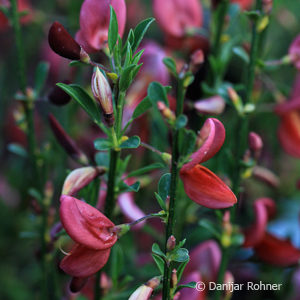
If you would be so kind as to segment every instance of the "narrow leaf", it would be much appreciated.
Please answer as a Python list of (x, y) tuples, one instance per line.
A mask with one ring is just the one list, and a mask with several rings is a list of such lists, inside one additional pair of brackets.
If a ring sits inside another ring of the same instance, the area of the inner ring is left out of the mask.
[(116, 14), (112, 6), (110, 6), (110, 19), (108, 37), (108, 42), (110, 53), (113, 53), (113, 50), (118, 38), (118, 23), (117, 19)]
[(132, 46), (132, 52), (134, 53), (138, 48), (144, 36), (152, 22), (156, 19), (152, 18), (149, 18), (147, 19), (142, 21), (138, 24), (134, 30), (134, 42)]
[(138, 176), (142, 175), (156, 169), (163, 168), (164, 166), (163, 164), (159, 163), (155, 163), (151, 164), (147, 166), (131, 172), (127, 175), (127, 177), (131, 177)]
[(140, 116), (146, 112), (146, 111), (152, 107), (152, 104), (149, 98), (150, 97), (145, 97), (137, 106), (134, 111), (132, 117), (134, 119), (138, 118)]
[(170, 189), (171, 175), (170, 173), (167, 173), (163, 175), (162, 176), (159, 181), (158, 186), (158, 193), (160, 197), (161, 197), (164, 202), (169, 194)]

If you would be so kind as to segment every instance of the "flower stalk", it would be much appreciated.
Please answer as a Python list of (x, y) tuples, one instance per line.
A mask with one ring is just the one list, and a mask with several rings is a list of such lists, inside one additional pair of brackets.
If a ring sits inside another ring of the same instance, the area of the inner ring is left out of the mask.
[[(165, 239), (165, 253), (167, 253), (169, 236), (174, 236), (174, 229), (176, 220), (175, 218), (176, 198), (178, 181), (179, 173), (179, 169), (178, 165), (180, 156), (178, 138), (180, 129), (173, 128), (173, 133), (172, 150), (171, 171), (170, 198), (168, 213), (168, 216), (166, 228)], [(171, 294), (170, 296), (171, 288), (172, 265), (165, 262), (164, 268), (163, 285), (163, 300), (167, 300), (171, 299)], [(176, 117), (182, 114), (183, 110), (183, 103), (185, 95), (186, 90), (184, 86), (184, 80), (179, 77), (178, 82), (177, 100), (176, 113)]]

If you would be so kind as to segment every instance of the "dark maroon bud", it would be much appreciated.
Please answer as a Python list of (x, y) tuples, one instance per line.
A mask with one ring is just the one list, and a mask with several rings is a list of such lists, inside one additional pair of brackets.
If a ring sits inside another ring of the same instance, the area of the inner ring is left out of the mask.
[(49, 114), (49, 120), (51, 128), (56, 138), (59, 143), (72, 158), (79, 163), (86, 165), (88, 164), (88, 159), (86, 155), (80, 150), (72, 139), (65, 131), (52, 114)]
[(66, 58), (73, 60), (80, 60), (81, 58), (82, 49), (81, 47), (73, 38), (67, 31), (63, 26), (63, 25), (56, 21), (52, 25), (49, 31), (48, 38), (49, 44), (52, 50), (59, 55)]
[[(49, 101), (53, 104), (58, 106), (62, 106), (67, 104), (70, 102), (71, 98), (67, 93), (57, 86), (55, 85), (51, 90), (48, 96)], [(66, 80), (62, 82), (66, 84), (68, 84), (72, 83), (68, 80)]]
[(86, 283), (88, 279), (88, 277), (73, 277), (70, 284), (70, 290), (72, 293), (76, 293), (80, 291), (84, 286)]

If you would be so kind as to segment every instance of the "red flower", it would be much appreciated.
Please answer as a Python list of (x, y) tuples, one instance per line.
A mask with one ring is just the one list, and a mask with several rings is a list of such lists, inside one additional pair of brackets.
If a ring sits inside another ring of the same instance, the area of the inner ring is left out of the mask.
[(120, 36), (122, 36), (125, 28), (126, 16), (126, 6), (124, 0), (85, 0), (82, 5), (80, 13), (80, 29), (76, 35), (76, 39), (83, 47), (88, 53), (94, 52), (101, 49), (105, 47), (108, 39), (108, 32), (110, 17), (110, 5), (114, 8), (117, 17), (118, 23), (118, 27)]
[(87, 277), (95, 273), (105, 265), (109, 257), (110, 252), (110, 248), (114, 245), (117, 240), (117, 235), (110, 230), (114, 227), (114, 224), (100, 212), (98, 210), (86, 203), (70, 196), (61, 195), (60, 218), (64, 228), (69, 235), (76, 243), (69, 254), (61, 262), (60, 267), (68, 274), (75, 277)]
[(157, 0), (153, 0), (153, 9), (155, 17), (159, 25), (165, 33), (174, 37), (182, 37), (186, 35), (188, 29), (196, 28), (202, 26), (203, 21), (202, 12), (202, 8), (199, 0), (163, 0), (165, 1)]
[(241, 9), (245, 10), (251, 8), (252, 4), (253, 4), (253, 0), (231, 0), (231, 3), (238, 3), (240, 5)]
[(282, 267), (286, 267), (297, 264), (300, 259), (300, 250), (294, 247), (290, 241), (286, 240), (280, 239), (268, 233), (265, 233), (264, 237), (260, 243), (254, 248), (257, 255), (260, 259), (267, 263), (278, 266)]
[(190, 198), (197, 203), (206, 207), (216, 209), (229, 207), (235, 204), (237, 200), (235, 196), (228, 186), (216, 175), (205, 167), (198, 164), (200, 164), (208, 160), (214, 156), (220, 149), (224, 142), (225, 136), (225, 130), (223, 124), (215, 118), (208, 118), (199, 133), (199, 138), (204, 141), (201, 147), (190, 156), (192, 160), (183, 166), (180, 171), (180, 176), (183, 182), (185, 191)]
[(244, 231), (245, 236), (244, 247), (250, 247), (254, 246), (261, 241), (265, 234), (266, 228), (268, 221), (275, 213), (275, 204), (273, 200), (269, 198), (260, 198), (255, 201), (253, 205), (255, 214), (255, 222), (249, 228)]
[(281, 144), (284, 150), (290, 155), (299, 158), (300, 156), (300, 73), (296, 78), (291, 96), (291, 100), (277, 106), (275, 110), (280, 116), (280, 123), (278, 131), (278, 136)]

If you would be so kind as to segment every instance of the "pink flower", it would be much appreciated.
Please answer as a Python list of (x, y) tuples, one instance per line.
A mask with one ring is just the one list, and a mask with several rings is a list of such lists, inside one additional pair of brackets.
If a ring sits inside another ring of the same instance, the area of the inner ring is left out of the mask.
[(199, 134), (199, 137), (203, 142), (200, 148), (190, 156), (191, 160), (182, 167), (180, 171), (180, 176), (183, 182), (186, 194), (195, 202), (209, 208), (225, 208), (234, 205), (237, 201), (236, 197), (227, 185), (216, 175), (205, 167), (199, 164), (202, 163), (213, 157), (220, 149), (224, 142), (225, 136), (225, 130), (223, 124), (215, 118), (208, 118), (204, 124)]
[(297, 69), (300, 70), (300, 35), (298, 35), (293, 41), (290, 46), (289, 49), (289, 55), (292, 61)]
[(200, 1), (196, 0), (153, 0), (153, 7), (154, 15), (159, 25), (166, 34), (176, 37), (181, 37), (185, 36), (188, 30), (197, 27), (201, 27), (203, 22), (202, 9)]
[(200, 113), (205, 114), (217, 115), (222, 114), (225, 108), (225, 102), (223, 98), (217, 95), (209, 98), (199, 100), (195, 102), (194, 106), (196, 110)]
[(68, 234), (76, 243), (73, 247), (68, 255), (61, 261), (60, 266), (67, 274), (76, 277), (87, 277), (92, 275), (102, 268), (106, 263), (109, 257), (111, 247), (114, 245), (117, 240), (117, 235), (110, 230), (114, 227), (114, 224), (100, 212), (98, 210), (86, 203), (70, 196), (61, 195), (60, 218), (63, 226)]
[(124, 32), (126, 19), (126, 6), (124, 0), (85, 0), (81, 6), (80, 17), (80, 29), (76, 35), (76, 39), (88, 53), (94, 52), (103, 49), (106, 45), (108, 38), (108, 32), (110, 17), (110, 4), (114, 9), (118, 20), (119, 32), (120, 36), (122, 36)]

